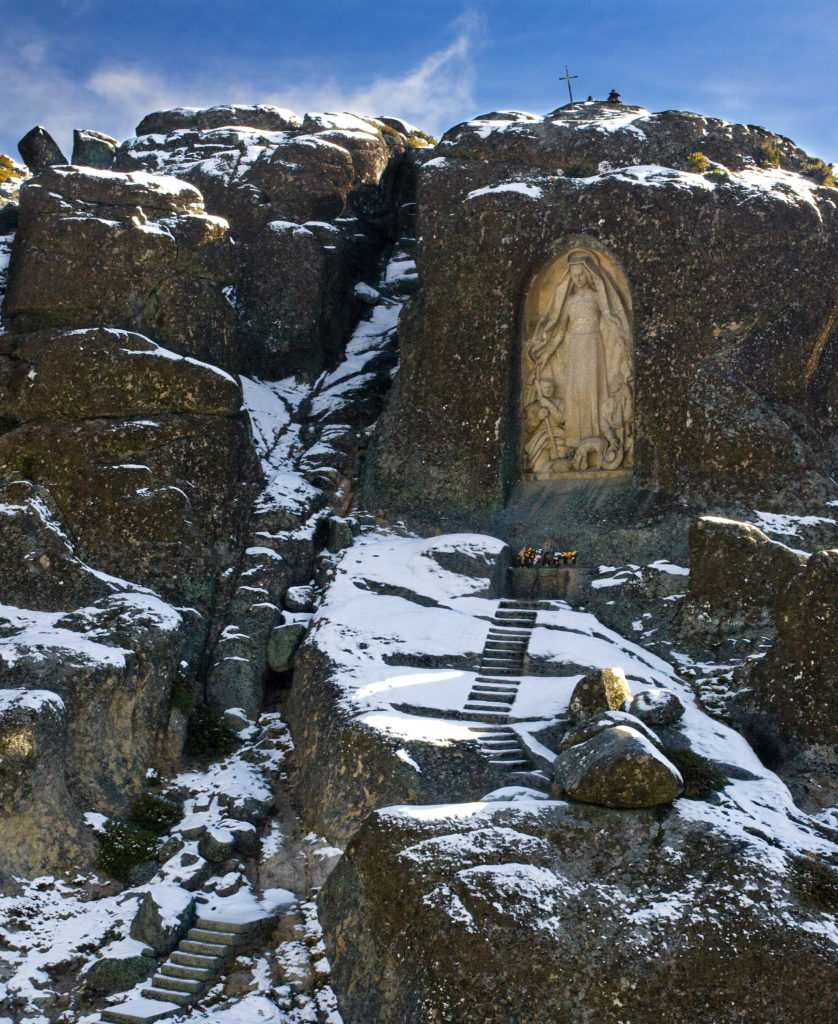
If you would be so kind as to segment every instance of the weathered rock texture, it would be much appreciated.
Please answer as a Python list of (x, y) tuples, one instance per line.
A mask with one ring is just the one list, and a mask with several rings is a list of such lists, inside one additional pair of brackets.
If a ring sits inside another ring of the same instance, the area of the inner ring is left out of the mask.
[(206, 214), (199, 191), (183, 181), (141, 173), (125, 174), (79, 167), (51, 167), (27, 182), (21, 190), (19, 224), (12, 251), (8, 285), (2, 315), (15, 332), (55, 328), (86, 328), (97, 325), (142, 331), (176, 352), (235, 369), (239, 358), (234, 343), (234, 314), (222, 290), (236, 279), (226, 221)]
[(68, 793), (64, 771), (66, 726), (63, 703), (55, 693), (44, 690), (4, 689), (0, 690), (0, 872), (32, 876), (64, 870), (71, 863), (80, 868), (91, 864), (96, 848), (92, 834), (85, 830), (82, 815)]
[(711, 642), (722, 636), (731, 636), (756, 629), (773, 629), (776, 607), (792, 580), (802, 572), (807, 562), (806, 556), (770, 538), (754, 525), (707, 515), (697, 520), (690, 527), (690, 574), (686, 598), (679, 612), (675, 630), (682, 636)]
[(151, 114), (137, 126), (137, 137), (126, 141), (117, 152), (113, 167), (122, 171), (149, 171), (175, 175), (199, 187), (209, 210), (226, 218), (237, 241), (241, 280), (234, 297), (244, 370), (272, 380), (296, 371), (314, 375), (335, 358), (363, 304), (353, 289), (360, 279), (373, 281), (380, 250), (396, 241), (406, 222), (400, 212), (405, 182), (410, 181), (413, 163), (407, 135), (382, 121), (347, 114), (295, 116), (291, 111), (262, 106), (226, 106), (199, 110), (179, 109)]
[(341, 1012), (346, 1024), (417, 1024), (424, 1021), (549, 1024), (563, 1019), (588, 1024), (665, 1021), (674, 1024), (732, 1024), (750, 1016), (768, 1024), (784, 1024), (804, 1011), (811, 1024), (830, 1024), (834, 1020), (838, 970), (830, 941), (818, 935), (820, 913), (797, 899), (782, 858), (766, 855), (767, 846), (732, 836), (710, 824), (688, 820), (675, 811), (621, 812), (581, 805), (547, 804), (537, 808), (505, 805), (479, 812), (449, 806), (438, 815), (390, 810), (371, 815), (356, 835), (319, 896), (320, 915)]
[(838, 660), (838, 550), (819, 551), (810, 557), (804, 571), (793, 580), (777, 603), (777, 636), (775, 644), (755, 667), (751, 677), (751, 690), (743, 695), (743, 701), (774, 717), (781, 738), (796, 744), (838, 745), (838, 688), (835, 683)]
[[(486, 761), (476, 742), (440, 745), (420, 740), (404, 742), (364, 723), (361, 716), (354, 713), (339, 685), (330, 678), (335, 670), (326, 652), (318, 648), (316, 634), (300, 648), (295, 660), (294, 683), (285, 712), (297, 752), (297, 786), (304, 803), (303, 818), (307, 826), (334, 842), (348, 839), (371, 810), (395, 802), (432, 804), (454, 799), (476, 800), (501, 783), (501, 774)], [(409, 761), (397, 754), (398, 750), (408, 754)], [(416, 771), (416, 757), (421, 763), (421, 771)]]
[[(706, 508), (755, 501), (779, 511), (835, 495), (828, 409), (834, 404), (838, 334), (834, 309), (838, 277), (838, 214), (833, 191), (800, 174), (807, 157), (787, 140), (756, 129), (677, 112), (654, 113), (587, 102), (543, 116), (493, 113), (452, 128), (419, 169), (417, 264), (423, 290), (401, 317), (402, 363), (398, 393), (373, 445), (366, 496), (405, 510), (478, 515), (499, 509), (523, 474), (521, 357), (523, 305), (531, 281), (548, 262), (575, 248), (605, 254), (625, 274), (631, 294), (635, 381), (634, 487), (685, 497)], [(699, 150), (726, 167), (710, 178), (690, 169), (689, 154)], [(766, 143), (777, 148), (782, 167), (761, 169)], [(593, 479), (588, 471), (564, 474), (579, 481)]]
[(555, 781), (560, 789), (576, 800), (616, 808), (643, 808), (672, 802), (683, 792), (683, 779), (677, 770), (643, 734), (627, 725), (618, 725), (596, 732), (594, 736), (563, 751), (556, 760), (553, 767)]
[(585, 675), (575, 686), (569, 702), (568, 714), (572, 721), (579, 722), (601, 711), (619, 710), (625, 702), (631, 700), (631, 692), (623, 670), (619, 668), (605, 668), (595, 670)]
[(135, 333), (94, 328), (89, 330), (4, 335), (0, 349), (0, 388), (3, 392), (0, 465), (47, 488), (83, 552), (100, 569), (155, 587), (167, 598), (205, 608), (214, 589), (213, 573), (226, 554), (240, 511), (233, 500), (242, 493), (241, 481), (253, 475), (247, 424), (241, 414), (241, 390), (237, 381), (214, 367), (178, 356)]

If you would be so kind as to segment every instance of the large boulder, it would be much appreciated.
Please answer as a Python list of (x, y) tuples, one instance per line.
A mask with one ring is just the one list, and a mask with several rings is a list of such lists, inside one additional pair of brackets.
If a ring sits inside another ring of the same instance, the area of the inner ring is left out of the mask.
[[(731, 1024), (749, 1018), (770, 1024), (800, 1019), (802, 1005), (809, 1024), (833, 1024), (838, 990), (838, 965), (831, 926), (778, 850), (719, 819), (701, 820), (679, 810), (617, 811), (581, 804), (529, 803), (387, 809), (368, 816), (327, 881), (318, 900), (332, 980), (345, 1024), (418, 1024), (425, 1021), (548, 1024), (569, 1019), (582, 1024), (665, 1021), (669, 1024)], [(820, 865), (827, 878), (835, 871)]]
[(631, 690), (621, 667), (596, 669), (586, 674), (575, 686), (569, 702), (568, 715), (572, 721), (579, 722), (599, 712), (620, 710), (626, 702), (631, 700)]
[(148, 945), (157, 956), (167, 956), (186, 935), (194, 920), (196, 907), (195, 897), (178, 886), (169, 886), (164, 888), (144, 890), (140, 893), (137, 910), (130, 928), (130, 936)]
[(141, 173), (125, 174), (79, 167), (51, 167), (29, 180), (21, 190), (19, 224), (13, 247), (3, 314), (14, 332), (56, 328), (84, 328), (96, 325), (140, 330), (177, 352), (235, 369), (238, 357), (233, 338), (234, 315), (223, 289), (234, 283), (236, 274), (225, 220), (205, 214), (202, 197), (195, 187), (172, 178)]
[(670, 803), (680, 795), (684, 787), (683, 780), (678, 770), (645, 735), (627, 725), (616, 725), (598, 732), (590, 738), (563, 751), (553, 764), (554, 778), (560, 790), (576, 800), (616, 808), (641, 808)]
[(812, 554), (805, 568), (790, 584), (777, 604), (777, 637), (774, 645), (752, 670), (749, 689), (742, 694), (742, 703), (770, 716), (776, 725), (780, 738), (794, 745), (812, 744), (830, 747), (838, 743), (838, 690), (834, 684), (838, 657), (838, 550), (826, 550)]
[(54, 165), (63, 165), (67, 163), (66, 158), (52, 137), (43, 126), (38, 125), (29, 131), (19, 142), (18, 149), (26, 165), (33, 174), (38, 174)]
[[(494, 112), (451, 129), (419, 168), (417, 265), (423, 289), (402, 316), (400, 387), (371, 447), (365, 498), (370, 505), (439, 514), (497, 515), (520, 481), (529, 487), (540, 446), (524, 447), (530, 432), (556, 448), (542, 514), (556, 528), (572, 515), (579, 487), (590, 507), (608, 487), (621, 487), (613, 516), (635, 501), (638, 488), (689, 499), (704, 508), (746, 502), (779, 512), (837, 497), (829, 421), (838, 364), (838, 334), (832, 313), (838, 277), (838, 207), (803, 152), (779, 136), (686, 113), (649, 111), (590, 102), (541, 116)], [(597, 377), (602, 407), (621, 429), (621, 438), (587, 436), (567, 450), (539, 421), (560, 424), (556, 379), (532, 382), (523, 371), (525, 354), (535, 352), (540, 313), (561, 295), (562, 270), (571, 257), (584, 266), (610, 267), (605, 329), (622, 338), (621, 364)], [(706, 176), (689, 156), (699, 151), (723, 165)], [(522, 390), (537, 385), (552, 391), (535, 396)], [(776, 157), (782, 167), (760, 167)]]
[(81, 812), (68, 792), (65, 775), (66, 722), (63, 702), (56, 693), (44, 690), (0, 689), (0, 864), (3, 872), (30, 876), (62, 871), (71, 863), (78, 868), (91, 867), (97, 848), (91, 832), (85, 828)]
[(679, 612), (675, 628), (681, 636), (707, 640), (755, 630), (773, 629), (775, 608), (791, 581), (803, 571), (807, 560), (805, 555), (771, 539), (757, 527), (750, 524), (713, 516), (704, 516), (695, 521), (689, 530), (690, 572), (686, 599)]
[(72, 159), (71, 164), (109, 170), (118, 144), (117, 140), (110, 136), (91, 129), (85, 130), (73, 130), (74, 142)]

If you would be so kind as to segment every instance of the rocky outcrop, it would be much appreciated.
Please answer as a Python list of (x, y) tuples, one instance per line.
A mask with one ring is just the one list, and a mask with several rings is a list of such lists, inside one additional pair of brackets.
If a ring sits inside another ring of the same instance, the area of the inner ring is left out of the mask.
[(805, 555), (771, 539), (754, 525), (707, 515), (697, 520), (690, 527), (690, 570), (688, 591), (674, 628), (680, 637), (710, 644), (737, 635), (753, 634), (755, 630), (773, 630), (776, 607), (792, 580), (804, 571), (807, 560)]
[(285, 711), (297, 752), (296, 783), (304, 804), (303, 817), (307, 826), (332, 841), (342, 842), (351, 837), (370, 810), (395, 802), (432, 804), (454, 799), (478, 799), (499, 782), (499, 773), (487, 763), (475, 741), (443, 745), (432, 742), (407, 742), (376, 729), (345, 704), (340, 686), (333, 681), (335, 667), (326, 652), (317, 647), (316, 635), (300, 649), (295, 659), (294, 682)]
[(49, 490), (74, 538), (98, 568), (158, 588), (164, 597), (205, 608), (213, 592), (215, 570), (225, 554), (239, 515), (232, 498), (240, 493), (241, 480), (253, 475), (246, 423), (241, 419), (241, 385), (223, 371), (173, 353), (134, 333), (92, 328), (81, 331), (5, 335), (0, 350), (0, 373), (4, 378), (3, 415), (6, 431), (0, 435), (0, 463)]
[(14, 332), (61, 328), (86, 328), (96, 325), (141, 331), (176, 352), (235, 370), (239, 358), (234, 341), (234, 315), (223, 289), (233, 284), (236, 276), (226, 221), (205, 213), (201, 195), (193, 186), (175, 179), (138, 173), (127, 174), (77, 167), (51, 167), (29, 180), (21, 190), (19, 224), (12, 252), (3, 316)]
[(68, 792), (64, 774), (66, 729), (64, 705), (56, 693), (45, 690), (0, 689), (0, 872), (32, 877), (64, 870), (70, 863), (82, 868), (91, 864), (96, 851), (96, 844), (91, 832), (85, 829), (81, 813)]
[(81, 807), (109, 813), (122, 813), (139, 793), (147, 770), (165, 761), (173, 682), (195, 658), (195, 626), (154, 596), (123, 590), (75, 611), (49, 613), (6, 606), (0, 619), (3, 631), (0, 659), (4, 687), (36, 691), (47, 686), (62, 699), (66, 710), (66, 746), (58, 761), (73, 800)]
[(769, 1024), (783, 1024), (801, 1013), (800, 978), (806, 976), (805, 1013), (811, 1024), (832, 1024), (838, 976), (833, 946), (820, 933), (822, 919), (816, 905), (807, 905), (785, 859), (766, 844), (672, 811), (621, 812), (579, 804), (534, 803), (421, 809), (392, 809), (369, 816), (351, 842), (319, 897), (320, 914), (342, 1017), (349, 1024), (417, 1023), (431, 1019), (505, 1024), (519, 1020), (540, 1024), (568, 1019), (588, 1024), (667, 1020), (673, 1024), (732, 1024), (747, 1015)]
[(740, 696), (741, 704), (755, 708), (773, 719), (782, 739), (796, 746), (808, 744), (832, 746), (838, 743), (838, 693), (834, 684), (836, 662), (838, 658), (838, 550), (816, 552), (778, 600), (776, 608), (777, 637), (774, 645), (754, 667), (750, 679), (750, 687)]
[(38, 692), (49, 689), (61, 706), (60, 741), (53, 743), (54, 770), (80, 808), (111, 812), (123, 811), (138, 792), (148, 769), (179, 756), (182, 736), (171, 743), (168, 733), (173, 682), (178, 677), (183, 684), (195, 664), (204, 626), (196, 611), (180, 613), (153, 594), (90, 567), (81, 557), (50, 493), (23, 480), (6, 484), (0, 492), (0, 551), (3, 568), (0, 595), (0, 676), (4, 687)]
[[(633, 469), (621, 486), (618, 507), (636, 501), (636, 489), (676, 495), (706, 508), (760, 501), (760, 507), (785, 511), (838, 495), (827, 438), (838, 349), (834, 312), (838, 248), (833, 191), (798, 172), (809, 167), (800, 149), (764, 131), (675, 112), (657, 114), (608, 104), (584, 103), (543, 116), (494, 112), (451, 129), (419, 168), (417, 264), (423, 291), (401, 318), (402, 360), (399, 389), (372, 446), (365, 500), (403, 510), (502, 518), (501, 508), (525, 473), (521, 365), (526, 299), (541, 270), (574, 249), (596, 254), (625, 276), (634, 361)], [(609, 481), (570, 466), (554, 487), (551, 527), (575, 511), (569, 491), (581, 486), (590, 505)], [(691, 165), (689, 154), (704, 150), (724, 166), (708, 176)], [(781, 167), (761, 167), (768, 147), (775, 147)]]
[(274, 380), (294, 372), (315, 376), (335, 358), (364, 305), (354, 287), (359, 281), (374, 282), (380, 253), (405, 233), (408, 216), (400, 214), (405, 182), (413, 165), (406, 134), (381, 121), (348, 114), (296, 116), (290, 111), (261, 106), (226, 106), (199, 110), (179, 109), (151, 114), (137, 126), (137, 137), (126, 141), (117, 152), (113, 167), (122, 171), (147, 171), (174, 175), (199, 187), (209, 210), (228, 219), (237, 244), (242, 279), (233, 296), (244, 370)]

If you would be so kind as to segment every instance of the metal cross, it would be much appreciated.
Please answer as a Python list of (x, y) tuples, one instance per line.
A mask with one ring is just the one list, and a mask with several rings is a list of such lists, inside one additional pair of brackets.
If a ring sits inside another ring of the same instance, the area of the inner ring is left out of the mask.
[(578, 77), (577, 75), (570, 76), (568, 67), (566, 64), (566, 76), (560, 76), (560, 80), (566, 80), (568, 87), (570, 99), (570, 104), (573, 105), (573, 100), (571, 87), (570, 83), (571, 79), (574, 79)]

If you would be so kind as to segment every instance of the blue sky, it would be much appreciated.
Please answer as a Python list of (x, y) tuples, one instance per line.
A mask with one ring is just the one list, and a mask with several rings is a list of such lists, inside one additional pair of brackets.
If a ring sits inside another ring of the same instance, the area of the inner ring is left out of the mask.
[(615, 87), (625, 101), (656, 110), (678, 108), (763, 126), (789, 136), (813, 154), (838, 163), (838, 120), (835, 116), (834, 67), (838, 41), (837, 0), (804, 0), (796, 5), (781, 0), (666, 0), (487, 0), (462, 4), (454, 0), (272, 0), (0, 0), (1, 50), (0, 151), (17, 156), (16, 141), (35, 123), (43, 123), (70, 155), (72, 127), (94, 128), (125, 139), (144, 113), (174, 105), (202, 106), (228, 102), (271, 103), (297, 110), (343, 110), (400, 115), (434, 134), (472, 115), (498, 108), (545, 112), (567, 101), (567, 86), (558, 77), (569, 64), (576, 98), (603, 97)]

